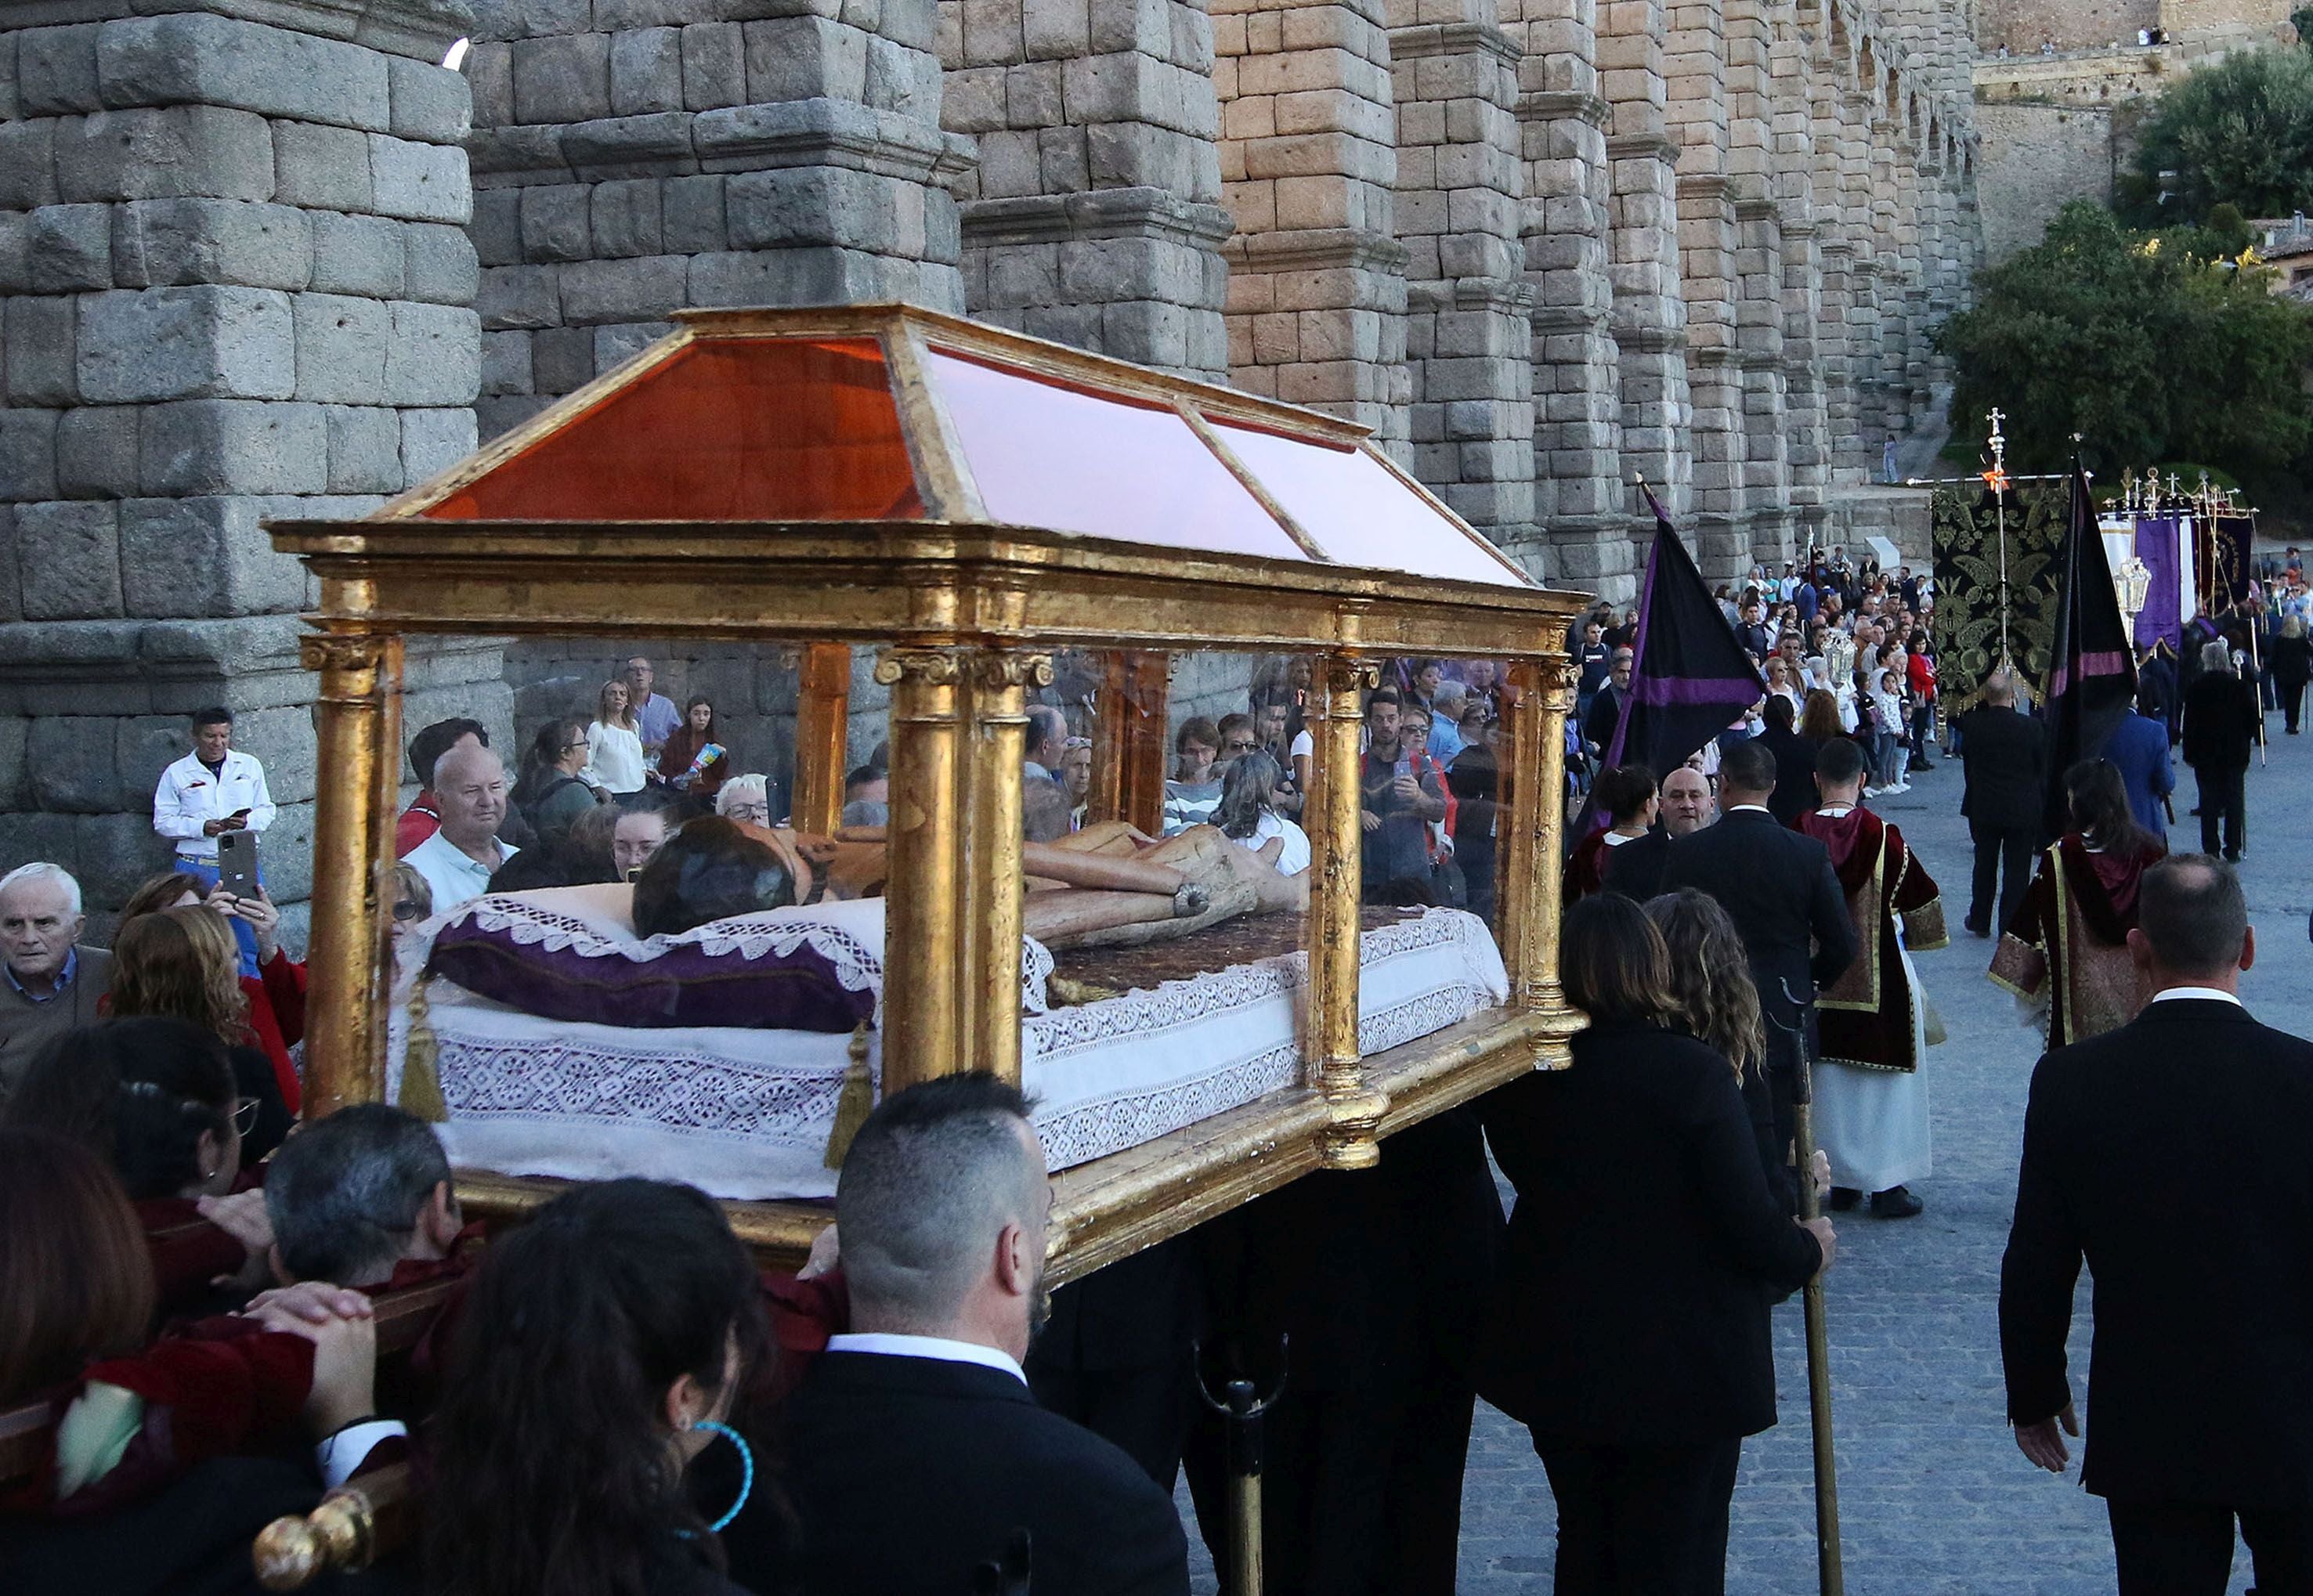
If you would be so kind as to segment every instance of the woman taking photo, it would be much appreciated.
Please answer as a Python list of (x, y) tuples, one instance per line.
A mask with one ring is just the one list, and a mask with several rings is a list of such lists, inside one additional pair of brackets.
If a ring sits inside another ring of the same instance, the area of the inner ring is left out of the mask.
[(593, 752), (587, 727), (574, 717), (561, 717), (540, 726), (524, 753), (522, 768), (508, 800), (531, 825), (540, 845), (551, 846), (564, 840), (572, 824), (599, 803), (598, 789), (588, 783), (584, 775)]
[[(579, 1188), (556, 1198), (489, 1249), (468, 1297), (431, 1436), (432, 1474), (424, 1518), (427, 1592), (438, 1596), (734, 1596), (717, 1534), (770, 1484), (728, 1422), (734, 1399), (767, 1354), (761, 1286), (752, 1261), (713, 1201), (690, 1187), (627, 1179)], [(732, 1468), (739, 1485), (697, 1506), (684, 1488), (685, 1470), (710, 1447), (746, 1460)]]
[(163, 909), (204, 908), (231, 922), (237, 920), (250, 926), (255, 943), (258, 975), (237, 977), (247, 1003), (248, 1028), (270, 1065), (285, 1107), (292, 1117), (302, 1109), (301, 1083), (288, 1049), (303, 1040), (307, 967), (289, 958), (277, 941), (279, 912), (260, 885), (256, 898), (239, 898), (187, 873), (172, 873), (146, 881), (130, 897), (121, 910), (121, 924)]
[(673, 792), (696, 801), (688, 812), (711, 813), (715, 796), (732, 772), (728, 755), (717, 727), (713, 704), (706, 697), (693, 696), (686, 706), (682, 723), (671, 734), (660, 752), (656, 778)]
[(599, 692), (596, 717), (585, 732), (590, 753), (580, 772), (581, 778), (618, 801), (643, 790), (647, 776), (638, 724), (625, 682), (614, 680), (603, 683)]
[(1743, 1439), (1776, 1423), (1769, 1300), (1799, 1287), (1832, 1261), (1834, 1238), (1826, 1220), (1796, 1225), (1772, 1197), (1732, 1063), (1682, 1030), (1666, 941), (1637, 903), (1611, 892), (1579, 900), (1564, 916), (1559, 975), (1569, 1002), (1589, 1015), (1566, 1071), (1529, 1073), (1480, 1101), (1493, 1153), (1516, 1189), (1496, 1298), (1479, 1346), (1478, 1391), (1529, 1428), (1559, 1504), (1555, 1589), (1560, 1596), (1709, 1596), (1723, 1589), (1728, 1508)]

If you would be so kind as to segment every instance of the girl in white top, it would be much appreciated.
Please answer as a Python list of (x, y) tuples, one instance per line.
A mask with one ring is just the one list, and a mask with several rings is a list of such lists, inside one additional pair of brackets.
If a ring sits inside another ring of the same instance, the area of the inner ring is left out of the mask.
[(1306, 871), (1312, 859), (1307, 836), (1297, 824), (1277, 812), (1273, 802), (1273, 790), (1281, 772), (1274, 758), (1263, 751), (1242, 755), (1231, 762), (1223, 779), (1223, 794), (1211, 822), (1239, 845), (1258, 852), (1273, 839), (1281, 839), (1281, 850), (1276, 861), (1279, 873), (1289, 876)]
[(646, 783), (646, 769), (638, 727), (625, 682), (614, 680), (604, 683), (598, 696), (598, 715), (587, 729), (588, 759), (579, 775), (587, 784), (617, 796), (640, 792)]

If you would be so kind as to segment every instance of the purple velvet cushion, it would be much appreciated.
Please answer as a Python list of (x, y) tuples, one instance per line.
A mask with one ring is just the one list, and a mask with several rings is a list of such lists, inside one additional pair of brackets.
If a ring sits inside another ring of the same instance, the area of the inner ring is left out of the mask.
[(453, 916), (436, 934), (427, 971), (485, 997), (545, 1019), (636, 1028), (717, 1027), (843, 1031), (873, 1016), (881, 960), (840, 928), (752, 916), (648, 942), (505, 898), (493, 898)]

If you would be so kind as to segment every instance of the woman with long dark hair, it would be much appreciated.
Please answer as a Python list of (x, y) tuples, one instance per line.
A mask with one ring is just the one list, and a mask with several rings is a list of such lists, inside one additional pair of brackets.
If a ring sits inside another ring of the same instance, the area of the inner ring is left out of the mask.
[(2114, 1030), (2133, 1018), (2138, 1009), (2137, 975), (2127, 944), (2127, 933), (2137, 925), (2137, 893), (2144, 870), (2166, 855), (2166, 846), (2136, 823), (2121, 774), (2111, 763), (2100, 759), (2078, 762), (2065, 772), (2064, 784), (2071, 828), (2045, 851), (2021, 906), (2001, 936), (1988, 976), (2023, 1001), (2027, 1023), (2045, 1024), (2050, 1050)]
[[(754, 1266), (714, 1202), (690, 1187), (620, 1179), (563, 1194), (490, 1249), (468, 1298), (432, 1435), (432, 1476), (425, 1513), (427, 1587), (433, 1596), (731, 1596), (718, 1531), (753, 1491), (770, 1488), (730, 1421), (734, 1400), (767, 1355), (761, 1286)], [(740, 1501), (694, 1504), (684, 1486), (685, 1469), (708, 1448), (728, 1445), (742, 1458)]]
[(1728, 1511), (1743, 1438), (1776, 1422), (1769, 1300), (1799, 1288), (1832, 1260), (1834, 1237), (1825, 1220), (1796, 1226), (1773, 1196), (1730, 1060), (1683, 1029), (1667, 942), (1638, 904), (1617, 893), (1581, 899), (1564, 916), (1559, 975), (1569, 1001), (1591, 1021), (1573, 1039), (1569, 1069), (1527, 1074), (1480, 1101), (1489, 1140), (1517, 1194), (1504, 1247), (1499, 1289), (1480, 1344), (1478, 1391), (1529, 1428), (1558, 1501), (1557, 1592), (1643, 1596), (1702, 1596), (1722, 1590)]
[(682, 723), (671, 733), (660, 752), (656, 778), (670, 790), (693, 800), (691, 812), (711, 812), (714, 798), (726, 778), (733, 774), (732, 763), (717, 725), (713, 703), (705, 696), (693, 696), (687, 701)]
[(561, 716), (539, 726), (523, 757), (522, 768), (508, 800), (530, 824), (541, 846), (552, 846), (565, 841), (571, 825), (602, 802), (598, 791), (582, 775), (592, 754), (585, 723), (572, 716)]
[(246, 1136), (258, 1118), (258, 1104), (239, 1087), (229, 1050), (212, 1030), (180, 1017), (116, 1018), (65, 1033), (34, 1057), (6, 1109), (6, 1125), (49, 1131), (73, 1140), (111, 1164), (145, 1230), (163, 1311), (172, 1313), (233, 1306), (266, 1280), (270, 1234), (259, 1194), (232, 1195), (242, 1181)]

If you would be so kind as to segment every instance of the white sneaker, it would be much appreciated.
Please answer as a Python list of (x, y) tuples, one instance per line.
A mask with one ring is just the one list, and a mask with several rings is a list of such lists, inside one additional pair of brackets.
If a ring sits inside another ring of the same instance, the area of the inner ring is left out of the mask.
[(1907, 793), (1912, 789), (1908, 781), (1899, 781), (1895, 785), (1886, 791), (1898, 794)]

